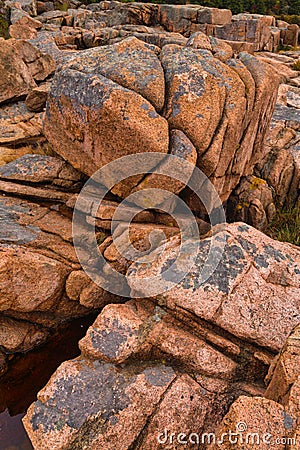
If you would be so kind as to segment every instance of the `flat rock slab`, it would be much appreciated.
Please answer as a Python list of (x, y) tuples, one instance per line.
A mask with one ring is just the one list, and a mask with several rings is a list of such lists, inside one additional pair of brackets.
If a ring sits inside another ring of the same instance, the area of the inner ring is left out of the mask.
[[(176, 376), (172, 368), (164, 365), (154, 365), (150, 367), (133, 367), (129, 370), (122, 373), (113, 365), (96, 361), (92, 363), (84, 359), (64, 363), (52, 378), (53, 385), (45, 388), (39, 393), (38, 400), (30, 409), (24, 423), (35, 448), (51, 449), (60, 449), (66, 445), (75, 447), (84, 443), (84, 429), (92, 425), (90, 418), (94, 417), (94, 437), (88, 437), (88, 444), (90, 449), (102, 448), (113, 449), (118, 448), (121, 435), (123, 448), (129, 448), (138, 436), (141, 430), (154, 412), (163, 395)], [(82, 402), (82, 408), (78, 412), (77, 405), (78, 401)]]
[[(278, 351), (293, 328), (300, 320), (299, 298), (300, 280), (300, 253), (297, 247), (275, 241), (249, 226), (241, 223), (228, 225), (226, 229), (218, 234), (215, 242), (225, 243), (224, 252), (217, 246), (214, 250), (216, 257), (220, 254), (220, 263), (211, 276), (203, 283), (201, 282), (202, 270), (210, 249), (211, 238), (200, 241), (200, 250), (193, 270), (175, 287), (157, 297), (156, 302), (165, 304), (172, 310), (183, 310), (197, 317), (214, 323), (239, 338), (256, 344), (274, 351)], [(147, 263), (139, 265), (133, 264), (128, 271), (128, 281), (134, 295), (136, 282), (139, 287), (139, 293), (143, 295), (140, 281), (144, 278), (156, 276), (163, 273), (173, 262), (176, 255), (176, 238), (172, 238), (175, 243), (162, 252), (158, 249), (149, 255), (149, 267)], [(190, 255), (181, 254), (189, 265)], [(193, 242), (190, 241), (190, 252), (193, 253)], [(164, 279), (167, 287), (168, 278)], [(156, 254), (155, 260), (150, 260)]]
[(0, 107), (0, 130), (1, 134), (0, 139), (0, 145), (5, 146), (13, 146), (23, 144), (29, 144), (43, 140), (42, 129), (43, 116), (41, 112), (36, 114), (28, 110), (24, 102), (18, 102), (16, 103)]
[(300, 112), (298, 108), (280, 105), (281, 104), (277, 104), (273, 115), (273, 120), (282, 121), (284, 121), (286, 125), (287, 126), (296, 130), (300, 130)]
[(36, 81), (44, 80), (47, 76), (54, 72), (55, 68), (55, 63), (49, 55), (42, 55), (40, 51), (26, 41), (11, 39), (0, 41), (0, 54), (1, 58), (0, 73), (0, 103), (10, 100), (17, 99), (28, 94), (30, 90), (36, 86)]
[(21, 181), (35, 183), (50, 183), (59, 178), (75, 181), (80, 181), (82, 175), (61, 159), (45, 155), (31, 155), (25, 155), (1, 167), (0, 168), (0, 178), (2, 179), (14, 181)]

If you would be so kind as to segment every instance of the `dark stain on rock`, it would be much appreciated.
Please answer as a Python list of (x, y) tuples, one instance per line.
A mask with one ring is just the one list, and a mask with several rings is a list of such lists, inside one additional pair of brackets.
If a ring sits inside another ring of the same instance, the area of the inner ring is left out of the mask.
[(170, 259), (169, 259), (162, 265), (161, 270), (161, 274), (163, 274), (168, 270), (170, 269), (172, 265), (176, 262), (176, 258), (175, 257)]
[(280, 262), (286, 260), (286, 258), (284, 254), (279, 250), (275, 249), (272, 245), (265, 245), (263, 246), (266, 258), (273, 259), (277, 262)]
[(191, 155), (193, 151), (193, 145), (184, 133), (178, 130), (172, 130), (170, 138), (170, 141), (171, 153), (181, 158), (185, 159)]
[(109, 358), (116, 358), (118, 354), (118, 351), (122, 345), (126, 343), (128, 336), (138, 335), (138, 330), (132, 330), (129, 326), (125, 326), (119, 323), (115, 318), (111, 326), (112, 329), (98, 331), (98, 330), (94, 328), (90, 335), (93, 346), (96, 350), (98, 350), (105, 356)]
[(260, 254), (260, 255), (255, 256), (254, 260), (256, 264), (259, 268), (268, 268), (269, 266), (269, 265), (264, 255)]
[(25, 214), (29, 212), (29, 210), (19, 205), (11, 205), (4, 200), (0, 199), (0, 240), (4, 243), (8, 242), (16, 244), (25, 244), (35, 240), (40, 232), (40, 229), (37, 227), (29, 225), (25, 226), (18, 223), (18, 219), (20, 218), (20, 214)]
[(249, 230), (249, 225), (248, 227), (245, 223), (244, 225), (239, 225), (237, 228), (239, 232), (248, 232)]
[(76, 70), (64, 69), (56, 74), (52, 83), (49, 97), (58, 108), (61, 103), (61, 98), (69, 98), (74, 108), (83, 121), (86, 121), (86, 112), (82, 105), (92, 110), (97, 109), (97, 110), (102, 109), (104, 104), (110, 97), (112, 91), (117, 90), (128, 91), (128, 90), (99, 74), (100, 75), (85, 74)]
[(163, 267), (162, 271), (162, 276), (166, 281), (170, 281), (177, 284), (179, 282), (182, 280), (185, 274), (186, 273), (177, 268), (176, 264), (174, 264), (172, 268), (169, 268), (172, 270), (163, 270), (166, 267)]
[(129, 397), (125, 394), (126, 388), (135, 381), (136, 375), (128, 377), (128, 379), (121, 375), (113, 365), (96, 361), (92, 364), (83, 363), (80, 370), (77, 375), (73, 375), (54, 382), (54, 390), (53, 397), (43, 403), (37, 400), (31, 420), (33, 430), (37, 431), (40, 424), (43, 424), (44, 433), (53, 430), (60, 430), (65, 426), (78, 430), (89, 417), (100, 413), (103, 420), (107, 420), (124, 409), (129, 405), (130, 401)]
[[(224, 250), (220, 247), (213, 246), (210, 251), (211, 244), (209, 240), (200, 241), (199, 250), (196, 260), (194, 269), (184, 278), (180, 285), (185, 289), (191, 289), (195, 291), (201, 287), (205, 290), (210, 290), (210, 288), (215, 288), (219, 291), (228, 294), (230, 291), (230, 283), (241, 273), (242, 273), (247, 263), (244, 256), (243, 250), (236, 244), (232, 245), (226, 244)], [(219, 260), (220, 261), (218, 265), (214, 270), (211, 276), (207, 280), (203, 282), (203, 274), (210, 270), (212, 264)], [(205, 264), (206, 266), (205, 270), (202, 274)]]
[(292, 429), (294, 425), (294, 419), (288, 414), (284, 411), (283, 412), (283, 421), (285, 429), (288, 430)]
[(156, 113), (157, 112), (153, 110), (148, 112), (148, 116), (151, 118), (157, 118), (160, 116)]
[(158, 366), (146, 368), (143, 372), (148, 383), (154, 386), (157, 386), (162, 387), (166, 386), (171, 382), (174, 377), (174, 371), (171, 367), (162, 365), (158, 365)]
[(226, 245), (222, 257), (218, 266), (211, 276), (205, 284), (217, 287), (218, 290), (226, 294), (230, 293), (230, 282), (236, 279), (239, 274), (245, 269), (246, 263), (243, 252), (239, 246), (235, 245)]
[(254, 256), (257, 252), (257, 248), (255, 244), (244, 238), (240, 236), (237, 236), (237, 239), (239, 243), (242, 247), (249, 255)]

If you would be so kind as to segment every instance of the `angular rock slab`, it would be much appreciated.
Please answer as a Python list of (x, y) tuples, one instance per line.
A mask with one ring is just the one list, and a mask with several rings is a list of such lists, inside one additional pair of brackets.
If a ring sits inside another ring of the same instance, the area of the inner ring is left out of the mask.
[(160, 62), (155, 52), (160, 51), (152, 45), (146, 44), (134, 37), (130, 37), (114, 45), (106, 46), (90, 49), (80, 53), (78, 57), (73, 57), (66, 67), (76, 70), (96, 75), (101, 75), (128, 89), (132, 90), (142, 96), (150, 102), (159, 113), (164, 106), (165, 86), (164, 73)]
[(294, 384), (296, 383), (300, 376), (300, 326), (298, 325), (292, 332), (288, 338), (278, 357), (274, 360), (267, 377), (267, 381), (269, 382), (265, 395), (268, 398), (278, 402), (284, 405), (288, 404), (291, 394), (291, 390)]
[[(144, 152), (158, 152), (167, 153), (169, 144), (168, 127), (167, 121), (159, 115), (149, 101), (137, 92), (144, 92), (145, 88), (143, 84), (148, 75), (154, 59), (158, 71), (160, 64), (154, 53), (141, 43), (137, 45), (136, 40), (129, 39), (128, 47), (124, 44), (110, 47), (97, 56), (98, 60), (104, 59), (103, 68), (98, 68), (97, 60), (88, 61), (87, 68), (81, 68), (85, 63), (85, 56), (70, 65), (77, 69), (65, 68), (57, 73), (51, 88), (44, 127), (45, 134), (59, 154), (69, 161), (73, 166), (90, 176), (98, 169), (117, 158), (125, 155)], [(148, 65), (141, 62), (139, 67), (140, 75), (130, 75), (131, 64), (135, 64), (135, 55), (139, 56), (141, 48), (146, 55), (150, 54)], [(158, 81), (154, 81), (154, 91), (158, 93), (158, 88), (163, 87), (162, 73), (158, 77)], [(112, 57), (120, 53), (119, 70), (112, 65)], [(151, 79), (148, 84), (147, 97), (156, 103), (151, 94)], [(129, 68), (120, 72), (120, 66), (124, 67), (124, 58), (128, 59)], [(105, 55), (108, 59), (105, 65)]]
[[(92, 284), (90, 280), (79, 289), (78, 296), (68, 299), (65, 293), (65, 285), (69, 274), (80, 268), (75, 251), (72, 245), (72, 223), (70, 219), (56, 211), (24, 200), (2, 196), (0, 200), (0, 220), (1, 224), (0, 235), (1, 269), (0, 274), (1, 282), (0, 287), (1, 293), (0, 310), (8, 314), (33, 315), (33, 323), (36, 313), (51, 312), (55, 320), (61, 321), (66, 316), (71, 317), (88, 311), (80, 304), (79, 297), (84, 288), (91, 288)], [(87, 308), (100, 307), (105, 297), (109, 302), (112, 300), (109, 294), (99, 288), (93, 293), (94, 304), (86, 304)], [(59, 312), (60, 305), (68, 303), (68, 308), (63, 312)], [(49, 196), (50, 189), (43, 189)], [(68, 286), (71, 291), (70, 280)], [(62, 167), (66, 164), (62, 161)]]
[(54, 72), (55, 68), (54, 60), (48, 55), (44, 55), (30, 43), (24, 40), (9, 39), (0, 41), (0, 57), (1, 61), (0, 68), (0, 103), (27, 95), (32, 88), (36, 87), (36, 81), (41, 81)]
[[(122, 440), (122, 447), (127, 449), (135, 442), (141, 431), (155, 411), (163, 396), (166, 391), (176, 377), (174, 370), (170, 367), (159, 364), (151, 367), (137, 367), (132, 366), (129, 370), (121, 371), (111, 364), (96, 361), (92, 362), (84, 359), (79, 359), (63, 363), (51, 379), (51, 383), (39, 393), (37, 402), (30, 407), (24, 422), (25, 427), (35, 448), (51, 449), (76, 448), (85, 445), (90, 449), (104, 448), (113, 450), (120, 446), (120, 436)], [(78, 411), (78, 402), (82, 404)]]
[(27, 94), (31, 88), (36, 86), (35, 82), (28, 71), (27, 67), (25, 63), (18, 54), (15, 54), (13, 46), (8, 42), (3, 40), (4, 41), (0, 41), (0, 55), (1, 59), (0, 74), (0, 90), (1, 94), (0, 99), (1, 103), (10, 99), (14, 99)]
[(25, 155), (5, 165), (0, 168), (0, 178), (2, 179), (14, 181), (21, 181), (33, 183), (54, 183), (60, 179), (66, 181), (80, 181), (82, 175), (74, 169), (69, 164), (62, 160), (57, 158), (45, 155), (32, 155)]
[[(242, 223), (233, 223), (215, 235), (215, 243), (225, 243), (224, 252), (219, 244), (214, 247), (213, 253), (220, 261), (218, 266), (204, 283), (201, 282), (201, 273), (211, 248), (211, 238), (200, 240), (200, 249), (194, 266), (181, 282), (156, 298), (156, 302), (176, 311), (182, 311), (204, 320), (211, 322), (237, 337), (274, 351), (279, 351), (290, 332), (300, 320), (300, 250), (292, 245), (275, 241), (253, 228)], [(163, 251), (159, 248), (149, 255), (149, 264), (146, 258), (144, 264), (132, 264), (128, 271), (128, 280), (132, 294), (136, 294), (136, 282), (139, 295), (144, 296), (141, 286), (143, 278), (164, 275), (165, 270), (173, 263), (179, 241), (174, 237)], [(191, 253), (198, 247), (198, 243), (191, 241), (190, 246)], [(189, 255), (183, 254), (187, 264), (191, 263)]]
[(151, 353), (158, 353), (158, 359), (165, 356), (176, 361), (189, 370), (195, 373), (227, 380), (233, 379), (236, 373), (237, 365), (234, 361), (224, 355), (195, 334), (191, 330), (187, 331), (182, 329), (182, 324), (161, 308), (157, 307), (147, 300), (137, 302), (130, 301), (123, 305), (109, 305), (105, 307), (85, 336), (79, 344), (83, 354), (88, 357), (114, 363), (121, 364), (133, 357), (147, 359)]

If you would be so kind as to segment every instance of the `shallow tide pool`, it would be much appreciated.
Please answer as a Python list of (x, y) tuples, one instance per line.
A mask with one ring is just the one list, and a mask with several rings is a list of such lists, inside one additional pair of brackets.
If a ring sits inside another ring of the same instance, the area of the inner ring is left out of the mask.
[(87, 317), (75, 320), (58, 328), (45, 345), (33, 351), (23, 354), (17, 355), (11, 363), (8, 370), (0, 379), (0, 450), (32, 450), (33, 448), (22, 423), (22, 418), (30, 404), (36, 400), (37, 393), (48, 381), (57, 368), (63, 361), (77, 357), (80, 353), (78, 345), (78, 341), (85, 335), (88, 328), (94, 321), (97, 315), (97, 313)]

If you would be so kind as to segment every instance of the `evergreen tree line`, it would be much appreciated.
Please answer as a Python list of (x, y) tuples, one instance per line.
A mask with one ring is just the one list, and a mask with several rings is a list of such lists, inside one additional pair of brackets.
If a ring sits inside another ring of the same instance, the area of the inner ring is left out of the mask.
[[(255, 14), (271, 14), (276, 16), (280, 16), (287, 15), (287, 16), (300, 15), (300, 0), (204, 0), (200, 3), (206, 6), (211, 6), (221, 8), (227, 8), (231, 10), (235, 14), (243, 12), (247, 12)], [(287, 20), (294, 22), (298, 20), (295, 16), (294, 21), (292, 17), (286, 17)], [(193, 3), (198, 3), (198, 1), (193, 1)], [(284, 20), (284, 17), (281, 18)]]
[[(205, 6), (229, 9), (235, 14), (246, 12), (254, 14), (270, 14), (276, 16), (276, 17), (291, 23), (298, 23), (300, 26), (300, 0), (122, 0), (126, 2), (137, 1), (156, 3), (182, 4), (187, 3), (200, 4)], [(100, 0), (91, 0), (95, 2)]]
[(201, 0), (201, 2), (192, 0), (192, 3), (199, 3), (204, 6), (209, 6), (217, 8), (226, 8), (231, 10), (235, 14), (243, 12), (248, 12), (254, 14), (271, 14), (277, 16), (282, 16), (282, 19), (291, 22), (297, 22), (300, 18), (300, 17), (283, 17), (284, 16), (295, 16), (300, 15), (300, 0)]

